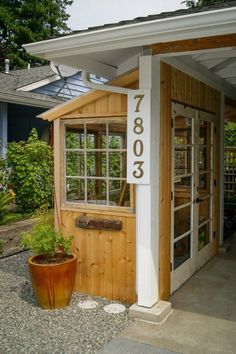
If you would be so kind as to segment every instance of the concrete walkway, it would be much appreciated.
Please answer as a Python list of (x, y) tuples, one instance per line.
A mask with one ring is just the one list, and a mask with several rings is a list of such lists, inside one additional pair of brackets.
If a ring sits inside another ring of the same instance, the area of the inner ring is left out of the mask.
[(118, 338), (114, 339), (103, 348), (100, 353), (110, 353), (115, 354), (132, 353), (140, 353), (144, 354), (159, 353), (167, 354), (172, 353), (197, 354), (236, 354), (236, 232), (231, 239), (231, 246), (229, 252), (216, 256), (178, 290), (170, 299), (173, 307), (173, 311), (164, 324), (156, 324), (139, 321), (136, 321), (126, 328)]

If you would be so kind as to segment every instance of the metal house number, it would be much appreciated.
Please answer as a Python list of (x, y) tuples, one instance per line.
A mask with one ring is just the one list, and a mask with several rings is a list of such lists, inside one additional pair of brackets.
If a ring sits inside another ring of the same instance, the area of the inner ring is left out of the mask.
[(149, 115), (148, 108), (148, 102), (149, 94), (143, 90), (142, 91), (134, 94), (133, 93), (129, 95), (128, 104), (128, 150), (127, 173), (127, 179), (129, 183), (142, 184), (147, 184), (149, 176), (146, 177), (146, 172), (148, 176), (149, 175), (148, 158), (149, 160), (148, 151), (148, 135), (150, 134), (149, 129), (149, 123), (148, 119)]

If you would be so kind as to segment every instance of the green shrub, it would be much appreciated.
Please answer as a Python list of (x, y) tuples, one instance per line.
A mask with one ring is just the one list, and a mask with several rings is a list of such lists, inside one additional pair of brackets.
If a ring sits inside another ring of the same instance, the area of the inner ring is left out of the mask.
[(11, 212), (10, 208), (14, 200), (14, 196), (9, 192), (8, 191), (3, 193), (4, 192), (0, 191), (0, 225), (8, 224), (8, 223), (19, 220), (21, 217), (18, 215), (12, 212)]
[(7, 164), (10, 169), (9, 182), (13, 190), (16, 195), (15, 199), (16, 205), (20, 207), (25, 212), (31, 212), (46, 204), (51, 205), (52, 201), (53, 179), (53, 159), (52, 148), (44, 142), (39, 140), (36, 129), (33, 128), (27, 141), (15, 142), (8, 144), (7, 151)]
[[(21, 246), (25, 247), (30, 249), (34, 255), (42, 255), (47, 263), (55, 263), (64, 261), (66, 256), (70, 254), (70, 250), (73, 237), (72, 236), (64, 237), (60, 231), (54, 230), (52, 219), (52, 215), (48, 213), (40, 215), (39, 222), (33, 226), (32, 231), (22, 233), (21, 238)], [(43, 210), (40, 211), (43, 212)]]

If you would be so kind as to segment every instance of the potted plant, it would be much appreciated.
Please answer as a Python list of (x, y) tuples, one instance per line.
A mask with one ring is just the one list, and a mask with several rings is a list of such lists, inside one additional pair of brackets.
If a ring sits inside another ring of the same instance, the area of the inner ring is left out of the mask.
[(64, 237), (61, 232), (54, 229), (50, 216), (47, 213), (39, 218), (39, 222), (33, 226), (32, 231), (23, 233), (21, 236), (21, 244), (22, 246), (30, 249), (34, 255), (28, 258), (28, 265), (34, 292), (39, 306), (45, 309), (51, 309), (62, 308), (68, 306), (70, 302), (73, 288), (76, 270), (76, 256), (70, 252), (71, 245), (73, 237)]

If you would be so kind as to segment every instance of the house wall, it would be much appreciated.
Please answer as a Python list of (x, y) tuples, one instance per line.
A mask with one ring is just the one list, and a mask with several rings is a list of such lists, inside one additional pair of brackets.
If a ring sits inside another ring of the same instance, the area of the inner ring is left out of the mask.
[(47, 130), (49, 132), (49, 123), (37, 118), (37, 115), (41, 114), (45, 109), (29, 106), (14, 104), (8, 104), (8, 142), (24, 140), (27, 140), (32, 129), (32, 128), (36, 128), (38, 132), (40, 140)]
[(215, 237), (213, 240), (213, 247), (212, 254), (216, 255), (219, 242), (220, 218), (219, 202), (220, 194), (220, 159), (216, 157), (220, 155), (220, 134), (221, 94), (217, 91), (197, 80), (167, 64), (162, 62), (161, 67), (161, 150), (160, 160), (161, 162), (160, 185), (160, 262), (159, 293), (160, 299), (167, 300), (170, 295), (170, 279), (171, 247), (171, 154), (172, 145), (171, 120), (171, 103), (174, 101), (216, 114), (215, 126), (216, 128), (215, 140), (214, 163), (214, 178), (216, 181), (216, 186), (214, 187), (213, 206), (213, 234), (215, 231)]

